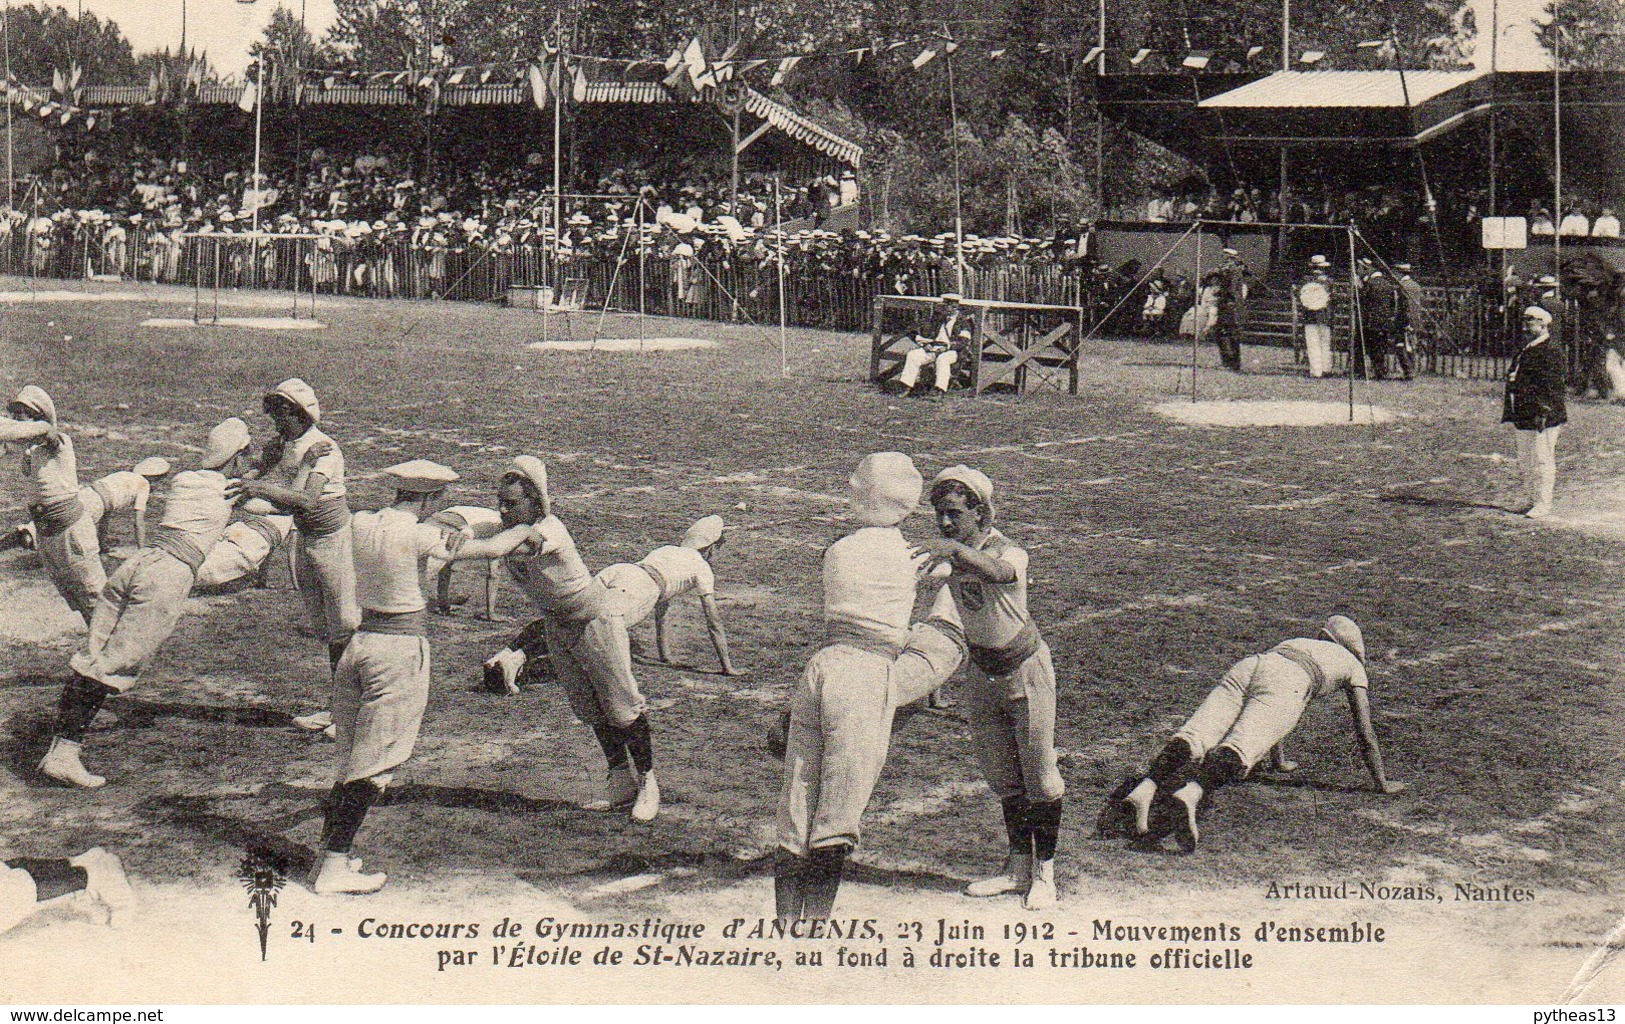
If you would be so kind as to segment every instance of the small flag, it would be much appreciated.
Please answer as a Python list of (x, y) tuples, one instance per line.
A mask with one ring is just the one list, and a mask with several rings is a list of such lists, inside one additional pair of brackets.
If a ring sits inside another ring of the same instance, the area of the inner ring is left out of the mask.
[(66, 126), (70, 122), (73, 116), (74, 111), (70, 108), (68, 109), (64, 109), (60, 119), (60, 126)]
[(754, 59), (746, 62), (740, 69), (742, 74), (759, 68), (770, 62), (764, 59)]
[(52, 87), (54, 92), (58, 94), (64, 94), (67, 90), (65, 80), (60, 69), (53, 68), (53, 74)]
[(936, 56), (936, 52), (929, 48), (924, 50), (911, 61), (912, 68), (918, 69), (922, 67)]
[(675, 71), (682, 62), (682, 52), (681, 48), (676, 48), (664, 63), (665, 70), (669, 73)]
[(93, 129), (97, 121), (96, 115), (91, 115), (87, 117), (85, 124), (85, 128), (87, 131)]
[(1006, 52), (1006, 49), (998, 49), (990, 51), (989, 56), (989, 60), (997, 60), (1003, 57)]
[(532, 63), (528, 68), (527, 75), (534, 104), (540, 110), (546, 110), (552, 96), (542, 69)]
[(479, 80), (482, 85), (488, 82), (493, 72), (493, 69), (489, 67), (481, 68)]
[(1260, 45), (1254, 45), (1249, 47), (1246, 53), (1246, 59), (1251, 60), (1260, 54), (1264, 48)]
[(1320, 62), (1325, 56), (1325, 52), (1316, 50), (1311, 50), (1303, 53), (1300, 59), (1300, 63), (1310, 65)]
[(395, 74), (392, 79), (392, 84), (398, 85), (403, 84), (408, 78), (411, 72), (407, 71), (402, 71)]
[(775, 87), (780, 86), (789, 72), (793, 70), (801, 61), (802, 57), (797, 56), (781, 59), (778, 69), (772, 77), (770, 84)]
[(1082, 59), (1082, 63), (1087, 64), (1093, 61), (1104, 53), (1104, 48), (1099, 46), (1094, 46), (1088, 51)]
[(464, 68), (459, 68), (454, 70), (447, 80), (447, 85), (460, 85), (462, 82), (468, 69)]
[(427, 73), (418, 80), (417, 84), (419, 88), (426, 89), (431, 87), (435, 83), (435, 79), (432, 73)]
[(1193, 51), (1184, 58), (1181, 66), (1197, 70), (1206, 69), (1212, 57), (1211, 51)]
[(957, 50), (959, 43), (951, 41), (944, 46), (944, 52), (951, 54)]
[(246, 82), (244, 88), (237, 105), (244, 112), (253, 112), (258, 104), (259, 100), (259, 88), (257, 80), (250, 77)]
[(717, 84), (706, 57), (701, 38), (697, 35), (690, 40), (683, 54), (683, 59), (691, 84), (696, 91), (709, 87), (713, 87)]
[(583, 68), (579, 64), (574, 70), (571, 97), (576, 102), (581, 103), (586, 101), (588, 92), (588, 82)]
[(1144, 62), (1151, 53), (1151, 50), (1147, 48), (1140, 48), (1130, 60), (1131, 65), (1137, 66)]

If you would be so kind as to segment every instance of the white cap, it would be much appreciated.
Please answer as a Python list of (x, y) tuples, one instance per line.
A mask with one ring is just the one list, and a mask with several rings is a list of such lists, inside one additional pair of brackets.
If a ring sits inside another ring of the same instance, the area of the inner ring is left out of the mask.
[(962, 464), (943, 469), (932, 481), (931, 490), (934, 495), (938, 486), (946, 482), (957, 482), (969, 489), (988, 512), (987, 522), (992, 523), (994, 514), (993, 497), (993, 483), (984, 473)]
[(1333, 615), (1326, 622), (1322, 631), (1323, 635), (1347, 649), (1357, 657), (1363, 665), (1366, 661), (1366, 650), (1360, 628), (1349, 616)]
[(141, 460), (132, 467), (132, 471), (141, 476), (151, 479), (163, 477), (171, 471), (171, 463), (166, 458), (155, 456)]
[(725, 526), (724, 520), (719, 515), (709, 515), (693, 523), (685, 532), (681, 540), (681, 546), (697, 549), (709, 547), (721, 540)]
[(233, 417), (224, 421), (211, 430), (200, 464), (204, 469), (219, 469), (248, 447), (251, 442), (250, 432), (245, 422), (239, 418)]
[(1323, 255), (1318, 254), (1310, 256), (1310, 265), (1316, 267), (1325, 267), (1329, 266), (1329, 260)]
[(432, 494), (440, 491), (460, 478), (458, 474), (449, 468), (428, 460), (416, 459), (387, 468), (384, 472), (397, 492), (413, 494)]
[(853, 510), (859, 522), (866, 526), (889, 527), (897, 525), (912, 512), (919, 502), (923, 488), (923, 479), (908, 456), (897, 452), (885, 452), (864, 456), (849, 479), (849, 494)]
[(1532, 305), (1523, 310), (1523, 318), (1528, 319), (1533, 318), (1541, 321), (1546, 324), (1550, 324), (1553, 319), (1552, 313), (1543, 307), (1536, 305)]
[(540, 496), (543, 516), (550, 515), (550, 497), (547, 471), (542, 460), (533, 456), (523, 455), (514, 458), (504, 473), (504, 479), (515, 477), (529, 480)]
[(48, 394), (40, 387), (33, 385), (29, 385), (22, 388), (12, 401), (11, 405), (20, 405), (40, 415), (45, 416), (52, 426), (57, 426), (57, 418), (54, 403)]
[(300, 378), (290, 378), (277, 385), (266, 397), (276, 396), (284, 399), (303, 411), (310, 419), (312, 423), (320, 423), (321, 413), (319, 402), (313, 388)]

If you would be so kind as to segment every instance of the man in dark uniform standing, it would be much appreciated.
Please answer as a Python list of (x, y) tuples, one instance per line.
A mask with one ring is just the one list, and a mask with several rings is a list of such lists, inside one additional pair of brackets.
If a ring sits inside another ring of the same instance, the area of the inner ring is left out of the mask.
[(1402, 323), (1402, 299), (1398, 288), (1381, 270), (1371, 269), (1364, 278), (1361, 287), (1361, 344), (1355, 347), (1355, 375), (1374, 380), (1387, 379), (1387, 355), (1394, 346), (1396, 324)]
[(1241, 325), (1244, 317), (1247, 287), (1245, 281), (1246, 267), (1236, 250), (1227, 247), (1223, 251), (1225, 259), (1218, 271), (1219, 285), (1215, 336), (1221, 360), (1225, 367), (1236, 373), (1241, 373)]
[(1400, 334), (1396, 351), (1399, 361), (1403, 379), (1410, 380), (1414, 375), (1414, 365), (1417, 354), (1422, 350), (1421, 340), (1424, 336), (1425, 305), (1422, 287), (1412, 275), (1413, 267), (1408, 263), (1398, 263), (1394, 268), (1399, 275), (1397, 286), (1401, 297), (1400, 307), (1404, 318), (1404, 324)]

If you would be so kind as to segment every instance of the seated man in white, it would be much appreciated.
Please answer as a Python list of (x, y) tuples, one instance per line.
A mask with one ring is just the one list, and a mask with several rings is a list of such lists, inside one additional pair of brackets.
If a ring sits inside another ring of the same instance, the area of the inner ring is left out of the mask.
[(928, 365), (934, 366), (936, 388), (940, 393), (948, 390), (955, 364), (959, 361), (961, 350), (972, 341), (974, 334), (974, 316), (960, 306), (961, 296), (952, 292), (941, 295), (941, 303), (932, 321), (914, 337), (915, 346), (905, 353), (903, 367), (897, 379), (899, 385), (905, 390), (912, 390), (918, 381), (922, 370)]

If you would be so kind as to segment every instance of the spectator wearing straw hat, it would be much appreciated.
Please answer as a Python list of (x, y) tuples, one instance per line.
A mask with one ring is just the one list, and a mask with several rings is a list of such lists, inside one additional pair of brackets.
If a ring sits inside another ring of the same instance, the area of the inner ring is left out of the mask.
[(1566, 417), (1564, 358), (1559, 348), (1551, 342), (1552, 313), (1540, 305), (1529, 305), (1522, 314), (1526, 343), (1508, 366), (1502, 422), (1513, 424), (1517, 432), (1518, 457), (1526, 504), (1518, 510), (1533, 520), (1547, 517), (1551, 512), (1556, 474), (1555, 448)]
[(954, 368), (961, 358), (961, 354), (973, 341), (975, 334), (974, 316), (963, 309), (961, 296), (953, 291), (941, 294), (940, 303), (931, 320), (915, 333), (914, 346), (904, 353), (903, 367), (896, 380), (904, 392), (913, 391), (925, 366), (934, 368), (934, 387), (939, 394), (945, 394), (949, 389)]
[(1332, 356), (1331, 339), (1331, 299), (1333, 292), (1333, 283), (1329, 273), (1329, 262), (1324, 255), (1316, 254), (1310, 258), (1310, 271), (1298, 288), (1298, 301), (1304, 326), (1304, 339), (1310, 377), (1318, 379), (1330, 373)]

